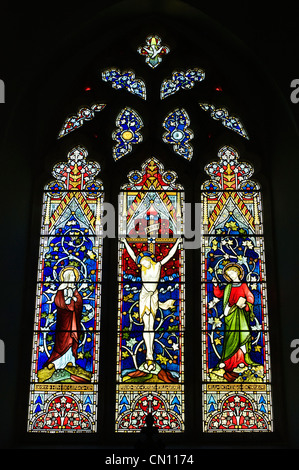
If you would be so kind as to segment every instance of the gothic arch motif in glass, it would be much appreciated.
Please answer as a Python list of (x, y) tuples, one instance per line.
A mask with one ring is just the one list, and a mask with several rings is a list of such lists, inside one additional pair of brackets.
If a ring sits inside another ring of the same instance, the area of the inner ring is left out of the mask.
[(219, 160), (206, 165), (205, 170), (210, 179), (202, 185), (202, 222), (203, 226), (202, 247), (202, 336), (203, 376), (203, 427), (205, 432), (244, 432), (273, 431), (273, 426), (269, 342), (269, 332), (263, 226), (260, 185), (251, 179), (254, 171), (252, 166), (245, 162), (239, 162), (238, 152), (233, 148), (225, 146), (218, 153)]
[(81, 432), (95, 432), (97, 427), (98, 378), (99, 356), (99, 339), (102, 256), (101, 217), (103, 194), (102, 182), (95, 178), (101, 169), (98, 163), (88, 161), (86, 148), (76, 147), (68, 155), (67, 162), (61, 162), (53, 167), (53, 175), (55, 179), (46, 186), (44, 191), (36, 299), (28, 428), (28, 432), (68, 433)]

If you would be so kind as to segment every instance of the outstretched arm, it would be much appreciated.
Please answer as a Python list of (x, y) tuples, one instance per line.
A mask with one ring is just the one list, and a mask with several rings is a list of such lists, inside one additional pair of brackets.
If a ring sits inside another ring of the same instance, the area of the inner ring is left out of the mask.
[(137, 258), (133, 250), (129, 245), (127, 242), (126, 238), (122, 238), (121, 240), (124, 244), (126, 248), (128, 253), (132, 259), (135, 263), (137, 262)]
[(174, 245), (169, 252), (161, 262), (161, 265), (163, 265), (168, 262), (175, 253), (179, 244), (180, 243), (182, 242), (182, 238), (178, 238), (175, 243)]

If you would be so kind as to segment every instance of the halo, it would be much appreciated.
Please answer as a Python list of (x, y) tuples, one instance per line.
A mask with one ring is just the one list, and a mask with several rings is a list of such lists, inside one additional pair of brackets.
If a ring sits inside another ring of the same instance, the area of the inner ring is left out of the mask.
[(233, 281), (229, 278), (230, 277), (226, 275), (226, 271), (233, 267), (237, 268), (239, 272), (239, 277), (240, 281), (243, 279), (244, 275), (244, 270), (241, 266), (241, 265), (237, 263), (231, 262), (232, 263), (228, 263), (223, 269), (223, 275), (225, 279), (229, 282)]
[(61, 270), (59, 274), (59, 279), (62, 283), (64, 281), (63, 276), (66, 271), (71, 270), (74, 272), (75, 276), (75, 280), (78, 281), (79, 281), (80, 277), (80, 273), (78, 269), (76, 267), (72, 266), (67, 266), (62, 269)]
[(140, 262), (143, 257), (148, 257), (152, 259), (154, 261), (156, 261), (156, 259), (155, 255), (151, 252), (145, 251), (146, 252), (142, 252), (138, 255), (137, 259), (137, 263), (140, 267)]

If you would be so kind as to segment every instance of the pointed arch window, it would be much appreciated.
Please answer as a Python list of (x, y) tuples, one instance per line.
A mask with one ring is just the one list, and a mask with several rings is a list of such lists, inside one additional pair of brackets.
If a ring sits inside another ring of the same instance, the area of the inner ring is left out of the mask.
[(124, 235), (119, 240), (119, 294), (116, 425), (116, 432), (137, 432), (145, 425), (147, 414), (152, 413), (155, 427), (164, 432), (181, 432), (184, 428), (184, 350), (183, 346), (184, 324), (184, 255), (181, 236), (183, 232), (182, 220), (183, 188), (176, 183), (177, 175), (172, 171), (164, 170), (163, 166), (157, 159), (152, 157), (144, 163), (141, 171), (133, 171), (128, 175), (129, 183), (122, 187), (120, 199), (120, 233)]
[(76, 147), (68, 155), (67, 161), (55, 165), (53, 172), (54, 180), (45, 187), (44, 193), (37, 286), (31, 378), (30, 405), (28, 424), (28, 431), (54, 433), (95, 432), (97, 427), (98, 377), (99, 357), (99, 342), (102, 242), (100, 224), (103, 196), (103, 185), (96, 177), (100, 170), (99, 163), (88, 161), (86, 148)]
[[(202, 376), (203, 431), (209, 433), (273, 431), (273, 424), (266, 280), (261, 192), (259, 184), (252, 180), (253, 168), (247, 162), (240, 163), (237, 151), (232, 147), (225, 146), (220, 149), (217, 161), (205, 166), (209, 179), (201, 185), (202, 230), (201, 259), (201, 304), (202, 372), (197, 368), (198, 379)], [(172, 169), (165, 169), (162, 157), (153, 156), (127, 175), (127, 182), (120, 188), (119, 209), (118, 272), (117, 347), (117, 370), (115, 392), (115, 433), (139, 432), (145, 424), (147, 415), (151, 413), (160, 432), (181, 432), (185, 430), (185, 380), (184, 372), (185, 290), (184, 216), (184, 187), (176, 181), (181, 179)], [(93, 432), (97, 431), (98, 381), (102, 261), (101, 217), (103, 202), (103, 185), (97, 178), (100, 168), (99, 163), (87, 161), (87, 150), (79, 145), (69, 153), (66, 161), (55, 165), (53, 171), (54, 181), (45, 186), (37, 288), (28, 431), (57, 433)], [(160, 101), (167, 99), (177, 104), (168, 110), (163, 102), (159, 139), (165, 151), (174, 153), (181, 166), (195, 160), (198, 153), (195, 144), (198, 130), (194, 122), (194, 108), (189, 117), (188, 98), (183, 109), (173, 95), (193, 94), (205, 78), (205, 72), (198, 67), (174, 73), (160, 84)], [(117, 94), (130, 97), (133, 107), (122, 103), (114, 117), (114, 127), (111, 133), (111, 168), (115, 171), (120, 159), (133, 153), (143, 141), (145, 120), (139, 111), (148, 104), (146, 81), (131, 69), (106, 68), (102, 73), (103, 86), (113, 88)], [(198, 112), (221, 122), (225, 128), (248, 140), (248, 135), (241, 121), (230, 114), (226, 108), (198, 102)], [(60, 138), (102, 115), (110, 105), (96, 104), (79, 108), (78, 113), (67, 118), (59, 134)], [(146, 44), (137, 49), (152, 70), (161, 64), (170, 50), (157, 35), (146, 37)], [(68, 315), (68, 323), (59, 316), (63, 308)], [(119, 188), (113, 188), (114, 180), (111, 185), (113, 195), (118, 194)], [(138, 100), (138, 112), (133, 108)], [(194, 315), (195, 308), (186, 315)]]

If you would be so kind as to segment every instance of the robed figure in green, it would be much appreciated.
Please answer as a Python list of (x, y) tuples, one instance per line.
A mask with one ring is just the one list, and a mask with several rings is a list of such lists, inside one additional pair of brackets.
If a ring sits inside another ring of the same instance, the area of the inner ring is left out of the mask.
[(254, 297), (252, 293), (249, 289), (246, 282), (242, 282), (244, 274), (243, 268), (238, 263), (229, 263), (224, 267), (223, 274), (228, 283), (224, 289), (220, 288), (215, 278), (213, 280), (213, 290), (216, 297), (223, 300), (223, 309), (225, 326), (222, 355), (218, 368), (225, 368), (224, 378), (231, 383), (240, 375), (233, 371), (238, 366), (243, 367), (255, 364), (250, 357), (251, 345), (251, 340), (250, 321), (253, 321), (254, 317), (253, 311)]

